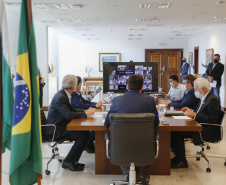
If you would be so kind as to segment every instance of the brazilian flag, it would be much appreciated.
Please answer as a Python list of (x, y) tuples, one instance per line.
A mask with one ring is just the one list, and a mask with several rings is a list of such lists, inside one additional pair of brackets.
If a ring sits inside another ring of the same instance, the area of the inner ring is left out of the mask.
[(17, 60), (16, 78), (15, 87), (15, 96), (12, 131), (11, 144), (10, 171), (10, 181), (11, 185), (29, 185), (33, 184), (37, 182), (37, 174), (42, 175), (42, 162), (41, 139), (41, 129), (39, 100), (38, 87), (39, 87), (38, 72), (36, 57), (36, 47), (33, 23), (32, 23), (30, 29), (29, 26), (28, 7), (27, 0), (22, 0), (21, 7), (19, 37)]

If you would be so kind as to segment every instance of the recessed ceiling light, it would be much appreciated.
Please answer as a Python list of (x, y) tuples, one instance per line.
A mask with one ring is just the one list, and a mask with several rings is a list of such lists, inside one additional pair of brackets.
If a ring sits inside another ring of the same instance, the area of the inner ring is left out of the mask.
[(141, 40), (141, 38), (136, 38), (136, 40)]
[(78, 23), (83, 21), (80, 19), (72, 19), (72, 21)]
[(129, 34), (128, 36), (135, 36), (133, 34)]
[(129, 31), (135, 31), (135, 29), (129, 29)]
[(145, 26), (150, 27), (151, 25), (151, 27), (164, 26), (166, 25), (164, 24), (148, 24)]
[(67, 5), (65, 4), (53, 4), (56, 8), (61, 9), (69, 9)]
[(142, 34), (138, 34), (138, 36), (142, 36)]
[(157, 17), (153, 17), (155, 18), (150, 19), (150, 21), (154, 22), (158, 22), (160, 19)]
[(141, 29), (141, 31), (148, 31), (145, 29)]
[(133, 38), (128, 38), (128, 40), (133, 40)]
[[(65, 23), (69, 23), (70, 21), (67, 19), (57, 19), (60, 21)], [(73, 26), (72, 24), (71, 26)]]
[(224, 1), (220, 1), (216, 2), (216, 4), (221, 5), (222, 4), (226, 4), (226, 2)]
[(151, 7), (151, 4), (142, 4), (141, 3), (140, 8), (142, 8), (146, 9)]
[(213, 21), (216, 21), (220, 22), (226, 20), (226, 18), (218, 18)]
[(184, 29), (184, 31), (191, 31), (193, 29), (187, 28), (189, 29)]
[(140, 22), (144, 22), (146, 20), (144, 19), (136, 19), (136, 21)]
[(82, 9), (83, 7), (83, 5), (77, 4), (72, 4), (71, 7), (73, 9)]
[(49, 10), (49, 7), (45, 4), (34, 4), (39, 8), (45, 10)]
[(169, 8), (169, 7), (171, 3), (164, 3), (160, 4), (159, 8)]

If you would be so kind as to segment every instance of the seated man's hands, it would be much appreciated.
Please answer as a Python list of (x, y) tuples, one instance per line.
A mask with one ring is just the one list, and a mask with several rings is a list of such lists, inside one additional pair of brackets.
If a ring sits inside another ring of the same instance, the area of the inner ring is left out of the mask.
[(91, 108), (91, 107), (87, 110), (85, 110), (85, 113), (88, 115), (86, 116), (93, 115), (96, 111), (96, 109), (95, 108)]
[(165, 96), (167, 94), (165, 92), (161, 92), (159, 93)]
[(99, 108), (102, 106), (103, 102), (102, 101), (98, 101), (100, 102), (97, 102), (96, 107)]
[(180, 110), (184, 112), (188, 110), (190, 108), (186, 107), (184, 107)]
[(160, 100), (159, 103), (161, 104), (165, 104), (167, 107), (170, 102), (166, 100)]
[(194, 118), (195, 117), (197, 113), (196, 113), (191, 109), (187, 109), (184, 113), (184, 115), (190, 117)]

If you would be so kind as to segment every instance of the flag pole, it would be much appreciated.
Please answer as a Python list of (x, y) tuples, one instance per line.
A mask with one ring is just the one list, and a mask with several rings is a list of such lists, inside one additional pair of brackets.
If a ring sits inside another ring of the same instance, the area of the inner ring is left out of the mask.
[[(33, 0), (28, 0), (28, 9), (29, 23), (29, 30), (31, 28), (32, 18), (32, 2), (31, 1)], [(39, 174), (37, 174), (37, 181), (38, 185), (41, 185), (41, 175)]]
[(0, 185), (2, 184), (2, 125), (3, 127), (2, 122), (2, 54), (1, 41), (2, 43), (1, 36), (1, 30), (0, 32), (0, 75), (1, 73), (0, 78)]

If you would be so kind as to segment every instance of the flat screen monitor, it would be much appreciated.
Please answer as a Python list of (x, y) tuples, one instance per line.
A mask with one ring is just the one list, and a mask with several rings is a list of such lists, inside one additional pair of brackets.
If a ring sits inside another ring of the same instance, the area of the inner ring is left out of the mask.
[(133, 74), (137, 74), (143, 77), (144, 81), (142, 92), (147, 93), (159, 92), (158, 91), (158, 63), (156, 62), (104, 62), (103, 65), (103, 92), (106, 93), (108, 92), (121, 93), (128, 91), (127, 81), (130, 75)]

